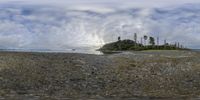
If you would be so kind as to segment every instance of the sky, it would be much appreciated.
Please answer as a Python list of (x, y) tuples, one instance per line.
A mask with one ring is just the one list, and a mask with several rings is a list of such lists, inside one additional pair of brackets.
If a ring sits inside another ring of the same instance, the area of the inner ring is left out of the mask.
[(138, 33), (138, 40), (145, 35), (156, 37), (160, 37), (160, 44), (162, 44), (165, 39), (170, 43), (179, 42), (185, 46), (191, 48), (200, 49), (200, 0), (50, 0), (0, 0), (0, 49), (41, 49), (62, 50), (74, 48), (89, 47), (99, 47), (106, 43), (116, 41), (119, 35), (123, 39), (133, 39), (133, 34)]

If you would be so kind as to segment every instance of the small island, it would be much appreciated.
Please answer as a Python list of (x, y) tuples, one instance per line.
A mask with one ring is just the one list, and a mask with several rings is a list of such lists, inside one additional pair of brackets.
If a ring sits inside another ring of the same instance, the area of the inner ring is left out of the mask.
[(134, 51), (151, 50), (189, 50), (186, 48), (178, 42), (173, 43), (175, 44), (170, 44), (165, 41), (167, 40), (164, 40), (164, 44), (160, 45), (159, 44), (159, 37), (157, 37), (157, 45), (155, 42), (155, 38), (150, 36), (149, 38), (147, 35), (143, 35), (145, 36), (141, 38), (141, 42), (138, 42), (137, 39), (137, 35), (135, 32), (134, 36), (134, 40), (129, 39), (121, 40), (121, 37), (118, 37), (118, 41), (110, 43), (108, 43), (102, 46), (99, 50), (99, 51), (104, 52), (109, 52), (126, 51)]

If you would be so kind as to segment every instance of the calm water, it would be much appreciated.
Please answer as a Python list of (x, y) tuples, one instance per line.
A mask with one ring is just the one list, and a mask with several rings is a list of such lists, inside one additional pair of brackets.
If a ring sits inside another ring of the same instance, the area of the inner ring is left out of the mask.
[(76, 48), (61, 50), (57, 50), (43, 49), (1, 49), (0, 51), (7, 51), (22, 52), (37, 52), (52, 53), (78, 53), (91, 54), (102, 55), (103, 53), (97, 50), (99, 48), (92, 48), (87, 47), (83, 48)]
[[(103, 52), (96, 50), (100, 47), (83, 47), (79, 48), (73, 48), (62, 50), (57, 50), (43, 49), (0, 49), (0, 51), (8, 51), (23, 52), (37, 52), (52, 53), (77, 53), (92, 54), (101, 55), (105, 54), (120, 53), (118, 52)], [(191, 49), (193, 50), (191, 51), (200, 52), (200, 49)]]
[(192, 51), (200, 52), (200, 49), (192, 49)]

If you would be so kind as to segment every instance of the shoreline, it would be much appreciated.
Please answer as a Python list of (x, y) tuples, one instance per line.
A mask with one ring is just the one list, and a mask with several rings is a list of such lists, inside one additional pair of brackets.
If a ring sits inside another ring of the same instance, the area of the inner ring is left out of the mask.
[(58, 51), (60, 50), (45, 50), (47, 51), (43, 50), (38, 50), (40, 51), (34, 50), (15, 50), (11, 49), (9, 50), (0, 50), (0, 52), (11, 53), (39, 53), (43, 54), (41, 53), (50, 54), (83, 54), (98, 55), (113, 54), (127, 52), (160, 52), (175, 51), (184, 51), (188, 52), (186, 51), (191, 52), (200, 52), (200, 49), (196, 49), (182, 50), (143, 50), (137, 51), (131, 50), (119, 51), (103, 50), (94, 50), (90, 52), (90, 51), (85, 52), (77, 51), (71, 51), (67, 50), (69, 51), (62, 50)]

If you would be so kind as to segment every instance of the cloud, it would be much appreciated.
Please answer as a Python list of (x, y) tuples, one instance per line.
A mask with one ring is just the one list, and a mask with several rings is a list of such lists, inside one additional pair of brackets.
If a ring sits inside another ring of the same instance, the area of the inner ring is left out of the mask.
[[(165, 38), (169, 42), (173, 43), (179, 41), (186, 46), (194, 48), (199, 48), (200, 46), (199, 44), (200, 40), (199, 35), (200, 29), (198, 28), (200, 20), (200, 9), (199, 4), (189, 4), (178, 6), (158, 8), (146, 7), (148, 8), (140, 7), (142, 8), (134, 7), (117, 7), (112, 4), (103, 4), (106, 2), (90, 2), (88, 1), (84, 3), (80, 2), (76, 5), (82, 5), (97, 4), (89, 7), (84, 6), (76, 7), (62, 7), (46, 5), (28, 4), (21, 3), (17, 4), (10, 3), (6, 5), (0, 5), (0, 48), (11, 48), (34, 49), (41, 49), (62, 50), (69, 49), (77, 47), (88, 47), (99, 46), (105, 43), (109, 42), (116, 41), (118, 36), (120, 36), (124, 39), (128, 38), (129, 39), (133, 39), (133, 33), (138, 33), (138, 37), (143, 37), (141, 36), (146, 35), (157, 37), (159, 36), (162, 42)], [(117, 4), (123, 1), (117, 2), (115, 0), (111, 1)], [(104, 6), (106, 8), (102, 10), (99, 9)], [(70, 4), (74, 4), (76, 0)], [(140, 2), (136, 0), (135, 3)]]

